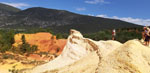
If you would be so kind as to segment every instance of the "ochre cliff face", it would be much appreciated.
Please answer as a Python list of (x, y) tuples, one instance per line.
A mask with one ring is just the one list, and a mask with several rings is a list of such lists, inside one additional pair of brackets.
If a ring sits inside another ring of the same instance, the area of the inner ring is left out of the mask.
[(17, 47), (19, 44), (22, 44), (22, 39), (21, 41), (22, 35), (26, 36), (25, 37), (26, 42), (30, 44), (31, 45), (37, 45), (40, 52), (44, 52), (55, 53), (59, 55), (62, 51), (64, 47), (66, 44), (66, 39), (57, 39), (55, 35), (54, 37), (52, 34), (44, 32), (40, 32), (42, 33), (29, 34), (17, 34), (14, 36), (15, 42), (13, 45)]

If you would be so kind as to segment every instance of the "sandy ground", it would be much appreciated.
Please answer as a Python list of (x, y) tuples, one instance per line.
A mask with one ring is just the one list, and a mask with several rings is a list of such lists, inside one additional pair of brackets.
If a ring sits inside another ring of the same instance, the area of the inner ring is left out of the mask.
[(6, 64), (4, 64), (0, 63), (0, 73), (12, 73), (8, 71), (10, 70), (8, 69), (13, 69), (13, 66), (15, 66), (16, 71), (18, 68), (18, 70), (26, 68), (31, 68), (35, 66), (33, 65), (25, 65), (21, 63), (16, 61), (16, 60), (7, 59), (6, 61), (5, 59)]
[(137, 40), (131, 40), (127, 42), (126, 43), (119, 47), (111, 53), (101, 61), (99, 68), (99, 73), (111, 73), (109, 72), (114, 73), (150, 73), (150, 48), (143, 45)]

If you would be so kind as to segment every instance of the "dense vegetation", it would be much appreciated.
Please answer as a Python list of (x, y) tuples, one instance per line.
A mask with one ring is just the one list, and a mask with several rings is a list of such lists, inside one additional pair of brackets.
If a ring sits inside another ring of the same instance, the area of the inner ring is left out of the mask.
[(4, 30), (0, 30), (0, 52), (3, 52), (4, 54), (4, 52), (9, 50), (10, 48), (11, 50), (11, 47), (14, 42), (14, 37), (15, 33), (14, 30), (6, 30), (8, 31)]
[[(57, 36), (58, 40), (60, 38), (66, 38), (66, 40), (69, 34), (67, 33), (55, 33), (50, 30), (52, 29), (40, 29), (24, 30), (25, 31), (6, 29), (8, 30), (1, 29), (0, 32), (0, 52), (5, 53), (3, 52), (9, 51), (13, 51), (17, 53), (18, 53), (18, 52), (23, 54), (24, 53), (31, 53), (37, 51), (37, 47), (36, 45), (30, 46), (27, 42), (26, 44), (25, 37), (26, 36), (22, 36), (22, 38), (23, 44), (18, 47), (12, 47), (12, 45), (14, 42), (14, 35), (18, 33), (30, 33), (45, 32), (49, 32)], [(136, 39), (140, 39), (142, 38), (141, 34), (142, 30), (142, 28), (136, 28), (138, 29), (133, 28), (135, 29), (116, 29), (116, 34), (117, 34), (115, 39), (118, 41), (122, 42), (123, 43), (127, 41), (127, 40)], [(104, 31), (100, 31), (95, 33), (87, 33), (83, 34), (84, 37), (93, 39), (94, 40), (98, 40), (96, 41), (103, 40), (111, 40), (112, 36), (111, 30), (102, 30)]]
[(0, 51), (1, 53), (5, 53), (7, 51), (11, 51), (15, 53), (21, 53), (19, 54), (28, 53), (32, 53), (38, 50), (37, 49), (38, 46), (34, 45), (31, 46), (31, 45), (26, 42), (25, 37), (23, 34), (22, 39), (23, 44), (22, 44), (17, 47), (13, 47), (12, 44), (14, 44), (14, 36), (16, 33), (20, 33), (14, 30), (8, 29), (10, 30), (0, 30)]
[[(118, 42), (124, 43), (129, 40), (134, 39), (141, 39), (142, 37), (142, 33), (141, 35), (142, 29), (140, 28), (138, 29), (117, 29), (116, 32), (115, 40), (120, 41)], [(111, 40), (112, 38), (112, 31), (110, 30), (103, 30), (105, 31), (100, 31), (96, 33), (86, 34), (84, 34), (85, 37), (90, 38), (94, 40), (98, 40), (96, 41), (103, 40)]]

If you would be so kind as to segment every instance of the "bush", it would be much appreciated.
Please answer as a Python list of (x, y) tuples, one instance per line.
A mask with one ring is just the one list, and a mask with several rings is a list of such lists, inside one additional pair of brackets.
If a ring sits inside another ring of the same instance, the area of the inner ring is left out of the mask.
[(32, 45), (31, 50), (31, 52), (36, 52), (38, 50), (38, 46), (34, 45)]
[(57, 48), (57, 52), (61, 51), (60, 50), (60, 48)]
[(12, 73), (19, 73), (19, 71), (20, 70), (16, 69), (16, 65), (15, 64), (12, 68), (12, 69), (7, 70)]
[(4, 59), (13, 59), (14, 57), (14, 55), (8, 54), (3, 54), (2, 57)]

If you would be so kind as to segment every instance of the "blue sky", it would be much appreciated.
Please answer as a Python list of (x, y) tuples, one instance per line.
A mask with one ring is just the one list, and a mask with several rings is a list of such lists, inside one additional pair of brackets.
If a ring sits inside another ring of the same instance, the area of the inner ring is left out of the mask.
[(2, 3), (8, 4), (21, 9), (24, 9), (32, 7), (41, 7), (57, 9), (66, 10), (77, 13), (81, 14), (94, 16), (98, 17), (102, 17), (115, 19), (119, 19), (121, 20), (130, 22), (135, 23), (141, 25), (150, 25), (150, 8), (149, 10), (150, 4), (150, 0), (0, 0), (1, 4)]

